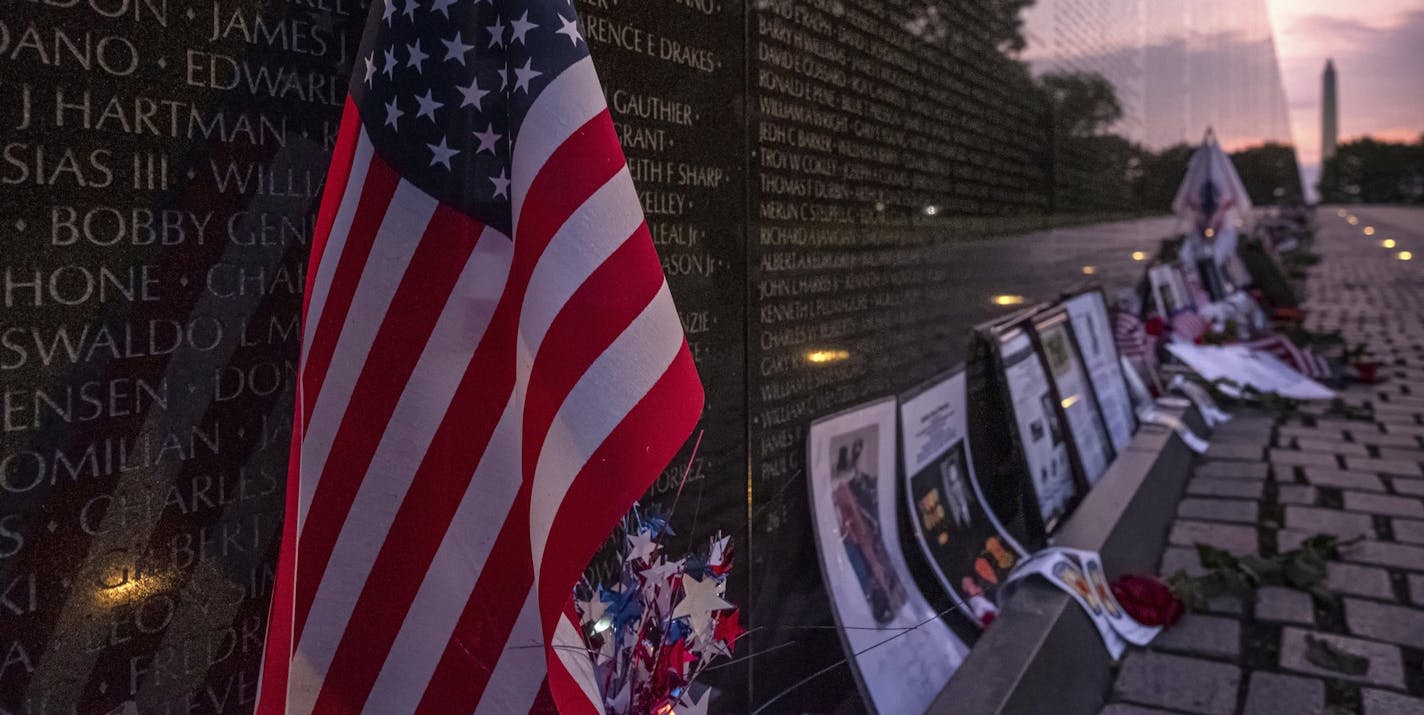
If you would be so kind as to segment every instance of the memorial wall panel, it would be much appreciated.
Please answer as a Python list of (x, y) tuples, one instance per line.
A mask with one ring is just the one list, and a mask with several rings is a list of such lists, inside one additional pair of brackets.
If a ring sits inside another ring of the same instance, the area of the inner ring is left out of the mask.
[[(581, 37), (587, 42), (708, 398), (699, 430), (642, 499), (641, 512), (668, 514), (676, 531), (668, 551), (686, 553), (718, 531), (731, 535), (736, 556), (727, 594), (752, 634), (737, 643), (735, 661), (700, 678), (717, 689), (712, 712), (848, 712), (862, 709), (818, 567), (807, 489), (806, 434), (810, 421), (872, 399), (898, 394), (965, 359), (970, 326), (1091, 279), (1113, 289), (1134, 284), (1159, 240), (1176, 230), (1150, 180), (1183, 132), (1152, 124), (1186, 99), (1151, 91), (1177, 45), (1147, 37), (1145, 0), (576, 0)], [(0, 713), (105, 713), (130, 703), (140, 712), (247, 713), (253, 704), (282, 516), (308, 254), (325, 176), (368, 3), (355, 0), (0, 0), (0, 523)], [(612, 579), (616, 533), (588, 569), (594, 581)], [(1233, 126), (1251, 126), (1249, 108), (1231, 110)], [(1249, 83), (1280, 82), (1263, 68)]]
[(252, 705), (282, 512), (302, 295), (316, 205), (340, 115), (365, 4), (340, 0), (297, 2), (130, 0), (6, 2), (0, 18), (0, 205), (0, 301), (0, 420), (0, 710), (8, 712), (103, 712), (132, 700), (141, 712), (240, 711)]

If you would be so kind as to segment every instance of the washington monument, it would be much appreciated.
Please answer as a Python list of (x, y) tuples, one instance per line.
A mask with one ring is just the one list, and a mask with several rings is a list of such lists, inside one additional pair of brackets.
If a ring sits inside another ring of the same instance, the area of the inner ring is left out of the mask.
[(1332, 59), (1327, 61), (1322, 77), (1322, 120), (1321, 143), (1321, 161), (1325, 162), (1330, 160), (1336, 153), (1338, 137), (1338, 114), (1337, 81), (1336, 73)]

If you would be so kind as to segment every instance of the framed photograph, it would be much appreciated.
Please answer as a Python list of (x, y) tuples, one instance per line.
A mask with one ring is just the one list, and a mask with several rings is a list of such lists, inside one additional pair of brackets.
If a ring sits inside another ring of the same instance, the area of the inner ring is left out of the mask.
[(1060, 423), (1052, 394), (1052, 387), (1026, 323), (997, 331), (995, 336), (999, 366), (1003, 376), (1017, 439), (1044, 534), (1051, 534), (1076, 504), (1086, 487), (1072, 465), (1064, 427)]
[[(968, 652), (965, 644), (949, 630), (916, 586), (900, 547), (897, 513), (896, 399), (887, 398), (818, 420), (810, 426), (807, 442), (808, 481), (815, 534), (823, 577), (848, 657), (870, 709), (883, 713), (924, 712)], [(894, 637), (894, 647), (870, 648)]]
[(1100, 288), (1090, 288), (1064, 299), (1063, 305), (1069, 316), (1082, 360), (1087, 370), (1098, 405), (1114, 450), (1118, 454), (1126, 449), (1137, 427), (1137, 420), (1132, 404), (1129, 390), (1116, 347), (1105, 296)]
[(1100, 479), (1115, 455), (1092, 385), (1084, 365), (1068, 313), (1063, 306), (1036, 315), (1032, 321), (1034, 339), (1051, 382), (1049, 409), (1058, 411), (1060, 419), (1067, 425), (1072, 441), (1071, 453), (1083, 477), (1091, 488)]
[(997, 612), (997, 589), (1026, 552), (1000, 523), (988, 505), (974, 470), (967, 430), (966, 374), (962, 368), (936, 378), (904, 396), (900, 405), (901, 445), (909, 513), (916, 538), (940, 585), (958, 608), (956, 621), (966, 621), (975, 628), (983, 628)]
[(1166, 320), (1180, 310), (1194, 306), (1184, 277), (1176, 264), (1168, 262), (1155, 265), (1148, 272), (1149, 282), (1155, 305), (1159, 315)]

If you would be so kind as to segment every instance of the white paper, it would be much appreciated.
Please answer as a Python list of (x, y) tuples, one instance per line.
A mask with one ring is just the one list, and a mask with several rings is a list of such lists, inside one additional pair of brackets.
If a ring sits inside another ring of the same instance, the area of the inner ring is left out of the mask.
[[(1039, 575), (1072, 597), (1083, 609), (1097, 629), (1112, 660), (1119, 660), (1126, 649), (1126, 643), (1110, 622), (1103, 604), (1103, 599), (1089, 584), (1082, 568), (1064, 549), (1055, 547), (1041, 550), (1022, 563), (1010, 578), (1010, 582), (1014, 583), (1033, 575)], [(1006, 598), (1012, 598), (1011, 592)]]
[[(967, 653), (967, 647), (946, 626), (915, 586), (899, 544), (897, 518), (896, 402), (892, 397), (812, 423), (808, 438), (808, 482), (817, 542), (823, 575), (847, 653), (868, 700), (881, 713), (924, 712)], [(893, 645), (865, 650), (894, 637)]]
[[(1335, 392), (1301, 374), (1273, 356), (1238, 345), (1220, 346), (1204, 346), (1182, 343), (1168, 344), (1168, 351), (1209, 382), (1224, 378), (1241, 385), (1248, 385), (1263, 393), (1275, 393), (1283, 397), (1306, 400), (1335, 398)], [(1230, 386), (1222, 386), (1222, 391), (1231, 394)]]
[(1068, 502), (1074, 497), (1076, 491), (1068, 455), (1063, 426), (1058, 421), (1049, 390), (1048, 379), (1027, 333), (1020, 330), (1013, 333), (1000, 347), (1021, 445), (1024, 452), (1043, 522), (1049, 532), (1066, 511)]
[(1065, 302), (1065, 307), (1072, 322), (1089, 375), (1096, 393), (1114, 450), (1121, 453), (1130, 443), (1135, 425), (1135, 418), (1122, 367), (1118, 359), (1108, 312), (1102, 294), (1097, 291), (1087, 291)]

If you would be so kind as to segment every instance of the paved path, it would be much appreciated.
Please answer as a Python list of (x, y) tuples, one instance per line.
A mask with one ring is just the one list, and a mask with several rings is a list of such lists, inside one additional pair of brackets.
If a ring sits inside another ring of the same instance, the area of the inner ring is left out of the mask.
[[(1314, 248), (1324, 259), (1310, 274), (1307, 306), (1311, 330), (1341, 330), (1350, 345), (1365, 343), (1382, 364), (1386, 381), (1376, 386), (1353, 386), (1343, 394), (1348, 403), (1369, 409), (1371, 419), (1312, 418), (1278, 425), (1263, 417), (1240, 417), (1216, 431), (1210, 452), (1195, 467), (1162, 559), (1161, 573), (1201, 571), (1192, 544), (1200, 540), (1234, 552), (1271, 554), (1294, 547), (1308, 534), (1324, 532), (1366, 540), (1342, 550), (1340, 561), (1329, 563), (1328, 585), (1337, 598), (1319, 603), (1304, 592), (1281, 588), (1262, 589), (1251, 603), (1221, 598), (1209, 614), (1189, 615), (1145, 650), (1135, 650), (1126, 655), (1102, 715), (1145, 715), (1163, 713), (1312, 715), (1317, 713), (1424, 714), (1424, 209), (1357, 208), (1354, 226), (1329, 206), (1316, 215), (1321, 228)], [(1370, 661), (1364, 676), (1352, 677), (1317, 668), (1305, 660), (1305, 638), (1313, 634)], [(1399, 261), (1399, 250), (1412, 250), (1415, 260)], [(1389, 237), (1399, 244), (1391, 251), (1380, 244)]]

